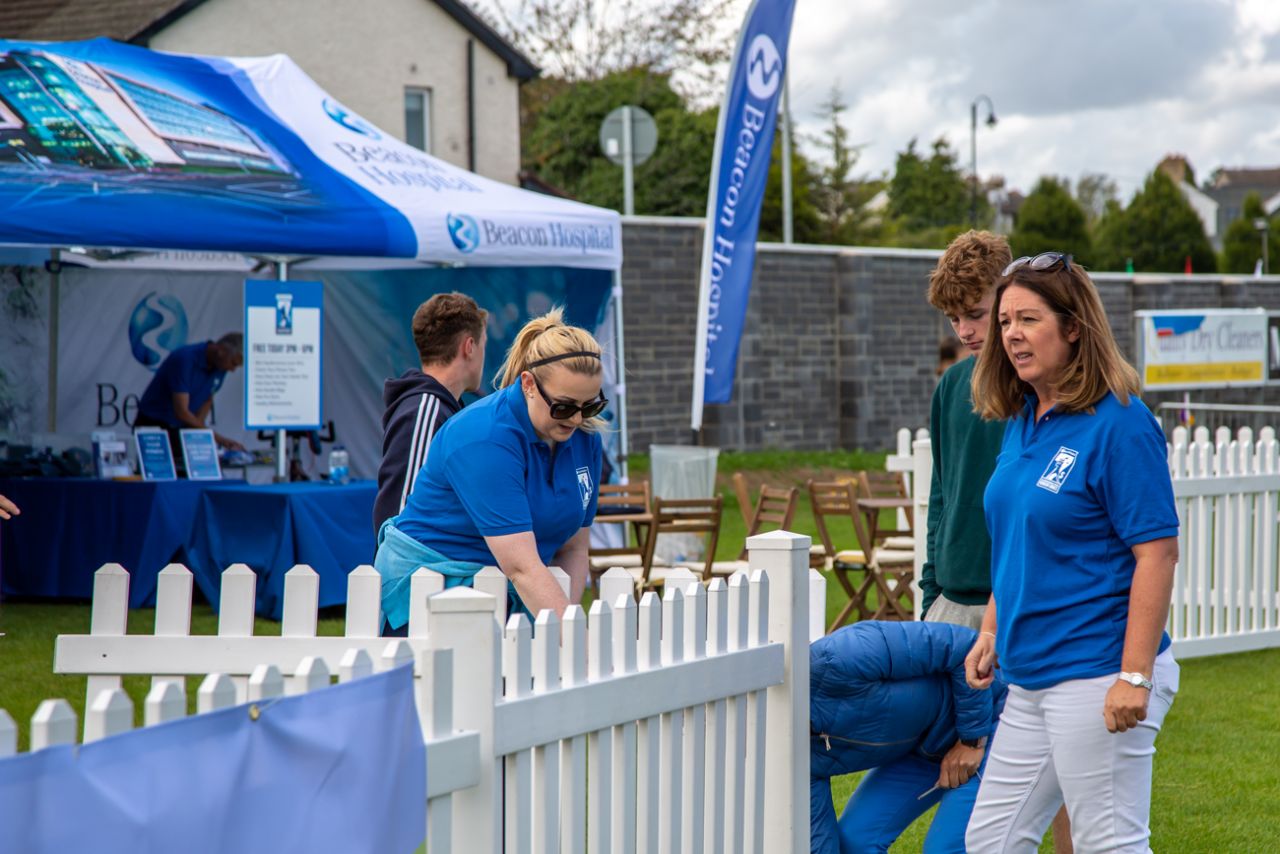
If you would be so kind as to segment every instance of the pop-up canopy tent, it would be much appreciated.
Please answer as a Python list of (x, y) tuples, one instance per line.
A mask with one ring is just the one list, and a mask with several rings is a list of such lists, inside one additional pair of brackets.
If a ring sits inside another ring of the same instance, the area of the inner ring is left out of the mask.
[[(620, 219), (616, 212), (526, 191), (477, 176), (399, 142), (338, 103), (286, 57), (222, 58), (167, 54), (99, 39), (58, 44), (0, 41), (0, 253), (5, 263), (30, 263), (59, 248), (63, 262), (82, 257), (124, 257), (155, 250), (240, 253), (274, 261), (281, 275), (287, 266), (352, 270), (466, 266), (473, 281), (479, 267), (577, 268), (611, 272), (616, 353), (621, 378)], [(622, 449), (625, 454), (625, 410), (617, 400)]]

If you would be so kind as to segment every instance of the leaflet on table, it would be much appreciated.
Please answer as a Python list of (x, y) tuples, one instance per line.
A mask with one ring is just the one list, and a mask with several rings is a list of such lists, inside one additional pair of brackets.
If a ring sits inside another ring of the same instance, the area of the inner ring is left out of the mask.
[(137, 427), (134, 432), (140, 470), (145, 480), (176, 480), (176, 473), (173, 454), (167, 431), (161, 428), (151, 427)]
[(187, 478), (193, 480), (220, 480), (222, 476), (216, 441), (212, 429), (184, 429), (180, 431), (183, 456)]
[(119, 436), (113, 431), (95, 431), (91, 433), (95, 477), (103, 479), (132, 476), (133, 472), (129, 459), (127, 441)]

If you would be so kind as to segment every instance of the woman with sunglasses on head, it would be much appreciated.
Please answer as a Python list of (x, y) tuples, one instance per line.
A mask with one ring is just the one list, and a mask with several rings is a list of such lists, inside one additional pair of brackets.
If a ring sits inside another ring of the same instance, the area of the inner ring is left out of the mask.
[(1138, 375), (1120, 354), (1092, 280), (1067, 254), (1046, 253), (1010, 263), (999, 281), (990, 330), (972, 380), (974, 406), (984, 418), (1008, 420), (1001, 450), (985, 493), (985, 513), (992, 541), (992, 591), (980, 635), (966, 658), (966, 679), (977, 689), (991, 684), (996, 666), (1010, 687), (967, 832), (967, 850), (978, 852), (1033, 852), (1061, 803), (1067, 807), (1076, 852), (1149, 852), (1150, 789), (1155, 739), (1177, 691), (1179, 670), (1164, 630), (1177, 558), (1178, 524), (1162, 429), (1137, 395)]
[[(586, 330), (565, 324), (559, 308), (528, 322), (518, 334), (495, 381), (496, 392), (467, 407), (447, 421), (436, 437), (404, 510), (381, 527), (375, 566), (383, 576), (383, 610), (390, 630), (400, 630), (408, 621), (409, 575), (422, 565), (447, 575), (446, 586), (470, 585), (472, 576), (486, 565), (497, 565), (509, 579), (510, 606), (535, 615), (546, 608), (560, 615), (569, 603), (580, 601), (588, 575), (589, 526), (594, 519), (602, 457), (597, 418), (608, 403), (601, 393), (603, 375), (600, 346)], [(571, 578), (568, 598), (547, 567), (560, 566)]]

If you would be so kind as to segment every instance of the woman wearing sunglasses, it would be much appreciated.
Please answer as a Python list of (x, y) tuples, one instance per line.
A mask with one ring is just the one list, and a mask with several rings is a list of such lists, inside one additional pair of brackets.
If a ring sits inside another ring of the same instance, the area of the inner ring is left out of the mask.
[[(601, 393), (603, 375), (600, 346), (587, 331), (564, 323), (559, 308), (524, 325), (494, 383), (498, 390), (451, 417), (436, 436), (404, 510), (381, 527), (375, 566), (383, 576), (383, 611), (392, 632), (408, 622), (409, 575), (422, 565), (446, 575), (446, 587), (470, 585), (472, 576), (484, 566), (496, 565), (508, 576), (510, 605), (534, 615), (547, 608), (560, 615), (570, 602), (580, 601), (588, 575), (589, 526), (594, 519), (602, 457), (597, 418), (608, 403)], [(559, 566), (570, 576), (570, 592), (567, 598), (547, 567)]]
[(992, 594), (980, 633), (966, 659), (966, 679), (975, 689), (990, 685), (997, 666), (1010, 688), (967, 831), (968, 851), (1033, 852), (1058, 807), (1065, 802), (1076, 852), (1148, 852), (1153, 744), (1177, 690), (1179, 672), (1164, 629), (1177, 557), (1178, 523), (1162, 430), (1137, 395), (1138, 375), (1120, 354), (1093, 282), (1068, 254), (1048, 253), (1012, 262), (999, 280), (992, 324), (972, 380), (973, 401), (983, 418), (1008, 420), (1001, 450), (985, 493), (985, 513), (992, 541)]

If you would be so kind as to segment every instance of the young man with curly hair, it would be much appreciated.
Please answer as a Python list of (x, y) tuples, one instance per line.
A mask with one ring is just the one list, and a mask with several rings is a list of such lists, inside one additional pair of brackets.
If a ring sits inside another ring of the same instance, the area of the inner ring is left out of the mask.
[(957, 237), (945, 251), (930, 278), (927, 301), (947, 317), (963, 349), (960, 360), (943, 374), (932, 400), (930, 425), (933, 465), (927, 528), (927, 553), (920, 581), (924, 620), (953, 623), (979, 630), (991, 587), (991, 546), (984, 517), (983, 492), (994, 468), (1004, 432), (1003, 423), (984, 421), (975, 413), (970, 388), (975, 362), (987, 335), (997, 279), (1012, 259), (1006, 238), (989, 232), (971, 230)]

